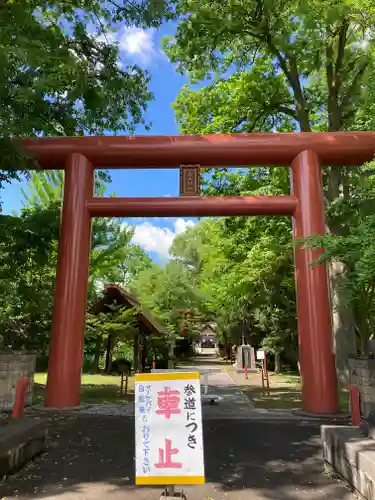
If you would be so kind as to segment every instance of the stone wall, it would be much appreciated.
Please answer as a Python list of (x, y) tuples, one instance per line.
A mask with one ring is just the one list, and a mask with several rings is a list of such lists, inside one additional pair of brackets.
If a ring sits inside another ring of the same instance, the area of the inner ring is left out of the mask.
[(321, 428), (321, 434), (323, 457), (328, 472), (333, 472), (340, 475), (346, 482), (360, 494), (360, 498), (371, 500), (375, 500), (375, 469), (374, 440), (366, 438), (358, 427), (346, 426), (323, 425)]
[(35, 353), (20, 351), (0, 351), (0, 409), (9, 409), (13, 407), (15, 396), (15, 390), (18, 379), (22, 376), (27, 376), (29, 379), (25, 402), (27, 406), (32, 404), (36, 357)]
[(371, 411), (375, 411), (375, 357), (362, 357), (358, 358), (349, 358), (350, 382), (358, 387), (360, 395), (360, 399), (361, 415), (363, 418), (367, 418)]

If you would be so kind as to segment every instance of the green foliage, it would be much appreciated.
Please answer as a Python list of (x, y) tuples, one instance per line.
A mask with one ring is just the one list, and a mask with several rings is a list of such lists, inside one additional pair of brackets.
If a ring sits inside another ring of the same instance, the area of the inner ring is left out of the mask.
[(0, 316), (0, 340), (3, 347), (24, 348), (38, 348), (43, 352), (47, 347), (47, 332), (49, 334), (52, 308), (56, 255), (56, 245), (59, 229), (55, 206), (51, 206), (47, 211), (36, 208), (30, 208), (23, 210), (20, 217), (8, 216), (0, 216), (0, 295), (1, 299)]
[[(368, 3), (343, 0), (306, 1), (232, 0), (225, 2), (206, 0), (199, 3), (188, 0), (175, 0), (177, 12), (182, 15), (174, 38), (165, 41), (167, 54), (180, 70), (188, 73), (191, 83), (183, 88), (175, 103), (176, 116), (182, 133), (208, 133), (299, 130), (303, 131), (370, 130), (375, 128), (373, 117), (375, 61), (372, 31), (373, 10)], [(325, 193), (328, 203), (338, 206), (352, 194), (351, 185), (361, 182), (363, 169), (349, 171), (328, 167), (325, 171)], [(331, 206), (328, 215), (328, 223), (331, 233), (340, 234), (346, 218)], [(229, 174), (225, 171), (220, 175), (224, 185)], [(197, 89), (193, 84), (202, 80), (206, 84)], [(215, 182), (212, 193), (223, 191)]]
[[(283, 131), (293, 131), (295, 114), (289, 107), (292, 101), (287, 90), (287, 83), (282, 74), (278, 73), (270, 58), (268, 61), (257, 61), (248, 72), (243, 71), (233, 74), (227, 79), (219, 78), (205, 87), (195, 90), (186, 85), (181, 90), (174, 107), (181, 133), (216, 133), (269, 132), (276, 128)], [(264, 78), (264, 72), (269, 75), (266, 82)], [(213, 109), (217, 109), (217, 113), (212, 113)]]
[(132, 342), (134, 336), (137, 331), (137, 315), (138, 311), (134, 309), (126, 309), (122, 307), (114, 306), (108, 306), (108, 311), (100, 313), (96, 315), (88, 314), (87, 321), (87, 329), (88, 333), (93, 332), (95, 335), (99, 329), (103, 339), (107, 339), (110, 335), (115, 336), (117, 340)]
[[(173, 0), (179, 19), (175, 36), (165, 40), (165, 49), (171, 61), (191, 80), (181, 91), (174, 105), (179, 128), (184, 133), (228, 133), (301, 130), (307, 131), (374, 130), (375, 76), (375, 62), (373, 30), (375, 10), (368, 0), (245, 0), (213, 1)], [(215, 241), (217, 264), (212, 279), (214, 289), (220, 281), (227, 283), (216, 295), (222, 297), (221, 311), (232, 301), (248, 316), (247, 309), (256, 308), (251, 313), (267, 347), (283, 345), (295, 336), (295, 326), (290, 321), (295, 308), (291, 275), (291, 250), (283, 236), (290, 238), (290, 231), (281, 219), (269, 219), (266, 225), (234, 219), (229, 225), (235, 242), (223, 256), (219, 250), (220, 244)], [(363, 351), (364, 340), (373, 332), (371, 286), (372, 224), (369, 218), (374, 209), (373, 167), (368, 165), (356, 168), (340, 169), (328, 166), (324, 170), (324, 191), (327, 209), (327, 224), (330, 235), (314, 244), (324, 244), (326, 248), (325, 258), (330, 265), (339, 264), (343, 276), (337, 280), (337, 273), (332, 273), (331, 288), (338, 318), (334, 323), (336, 345), (340, 346), (340, 331), (350, 332), (352, 326), (347, 322), (353, 309), (353, 323)], [(228, 169), (216, 170), (205, 178), (205, 195), (268, 194), (289, 194), (288, 178), (283, 169)], [(343, 369), (349, 352), (339, 348), (338, 366)], [(232, 323), (225, 314), (224, 326), (239, 324), (234, 311)], [(353, 259), (353, 251), (355, 255), (366, 245), (356, 263)], [(363, 323), (358, 316), (372, 319)], [(257, 233), (258, 225), (266, 232)], [(276, 267), (268, 265), (271, 259)], [(283, 269), (282, 262), (290, 264)], [(282, 279), (278, 271), (285, 273)]]
[[(33, 173), (25, 194), (25, 205), (20, 216), (0, 216), (0, 296), (1, 300), (0, 315), (0, 328), (3, 346), (36, 348), (42, 353), (46, 351), (51, 327), (51, 322), (60, 220), (60, 211), (63, 176), (59, 173)], [(98, 299), (104, 283), (116, 283), (123, 286), (128, 285), (135, 275), (151, 265), (151, 260), (139, 246), (130, 244), (133, 233), (133, 229), (117, 220), (103, 219), (94, 219), (93, 223), (88, 298), (89, 304)], [(105, 190), (105, 184), (98, 178), (96, 190), (99, 193)]]
[(30, 181), (28, 184), (28, 190), (21, 189), (21, 192), (25, 201), (26, 205), (37, 206), (41, 208), (46, 208), (53, 204), (60, 205), (63, 197), (64, 179), (64, 171), (58, 170), (60, 171), (47, 171), (42, 173), (36, 172), (32, 172), (30, 175)]
[[(0, 96), (1, 169), (23, 166), (10, 140), (13, 136), (65, 135), (134, 129), (142, 121), (146, 103), (152, 97), (148, 89), (148, 75), (137, 67), (117, 67), (118, 49), (110, 31), (121, 25), (157, 26), (163, 16), (178, 15), (177, 36), (164, 42), (170, 58), (191, 80), (181, 91), (174, 106), (181, 133), (229, 133), (300, 130), (307, 131), (364, 130), (375, 129), (375, 62), (373, 41), (374, 9), (368, 0), (201, 0), (111, 2), (77, 0), (44, 2), (8, 2), (6, 9), (0, 7), (0, 20), (5, 27), (0, 38), (0, 60), (3, 69)], [(94, 220), (88, 300), (95, 300), (103, 282), (114, 282), (131, 288), (166, 327), (171, 340), (182, 330), (182, 309), (194, 312), (187, 324), (190, 335), (195, 335), (207, 320), (215, 320), (222, 340), (238, 342), (244, 333), (252, 342), (289, 356), (294, 361), (298, 358), (291, 223), (288, 218), (235, 218), (205, 219), (174, 240), (171, 250), (172, 260), (163, 268), (154, 265), (139, 247), (130, 244), (133, 230), (118, 221)], [(62, 188), (60, 172), (43, 175), (34, 174), (21, 217), (0, 217), (0, 297), (0, 322), (4, 346), (46, 346), (50, 325)], [(374, 172), (372, 165), (340, 170), (328, 166), (325, 170), (324, 185), (330, 236), (312, 239), (306, 244), (326, 248), (320, 260), (343, 265), (343, 274), (338, 281), (339, 309), (352, 309), (359, 350), (364, 352), (367, 339), (373, 334), (375, 266)], [(289, 194), (288, 170), (254, 167), (247, 169), (218, 169), (203, 177), (205, 196)], [(86, 340), (92, 345), (112, 335), (127, 347), (134, 332), (134, 311), (118, 311), (89, 318)], [(97, 193), (103, 193), (108, 177), (102, 172), (96, 183)], [(0, 171), (0, 184), (17, 175), (12, 171)]]
[(243, 334), (255, 344), (267, 345), (272, 350), (282, 351), (287, 345), (289, 350), (296, 351), (296, 326), (294, 284), (290, 221), (286, 219), (266, 218), (239, 218), (217, 220), (210, 223), (205, 223), (204, 233), (211, 236), (210, 241), (201, 250), (204, 264), (201, 275), (200, 285), (205, 294), (210, 294), (210, 309), (215, 312), (215, 316), (224, 340), (240, 341)]
[[(285, 129), (297, 124), (302, 131), (319, 130), (338, 130), (352, 124), (358, 106), (366, 101), (367, 93), (365, 85), (373, 71), (373, 54), (372, 39), (368, 32), (372, 27), (372, 22), (356, 3), (343, 0), (293, 1), (277, 0), (231, 0), (227, 2), (205, 0), (199, 3), (189, 0), (175, 0), (178, 13), (183, 16), (179, 22), (175, 38), (165, 40), (168, 55), (181, 71), (187, 72), (192, 83), (209, 78), (211, 83), (195, 91), (183, 90), (176, 103), (177, 115), (182, 130), (192, 132), (199, 123), (207, 130), (226, 132), (265, 130), (272, 128)], [(212, 113), (214, 107), (220, 113)]]
[(338, 204), (332, 208), (345, 216), (345, 222), (342, 233), (338, 236), (330, 235), (323, 237), (312, 236), (306, 243), (307, 247), (324, 249), (323, 253), (312, 265), (323, 262), (343, 264), (344, 270), (338, 281), (338, 285), (341, 297), (340, 307), (344, 309), (350, 307), (353, 312), (353, 320), (356, 336), (358, 354), (367, 353), (367, 341), (374, 336), (375, 308), (375, 219), (374, 215), (375, 203), (375, 184), (374, 165), (371, 163), (366, 165), (364, 170), (366, 174), (356, 186), (349, 202)]
[(138, 2), (91, 0), (71, 0), (55, 1), (27, 0), (11, 1), (7, 0), (0, 8), (0, 65), (2, 69), (0, 79), (0, 185), (19, 175), (15, 169), (25, 168), (29, 163), (22, 161), (15, 146), (11, 141), (13, 137), (97, 134), (127, 130), (132, 132), (137, 124), (146, 124), (143, 117), (148, 101), (153, 97), (148, 88), (149, 75), (137, 66), (119, 63), (119, 47), (113, 35), (121, 28), (134, 25), (149, 26), (158, 26), (164, 14), (168, 15), (164, 0), (143, 0)]
[(195, 314), (186, 326), (193, 336), (209, 315), (206, 306), (206, 298), (202, 292), (197, 288), (195, 280), (195, 270), (177, 261), (172, 260), (163, 268), (155, 265), (143, 272), (141, 272), (131, 285), (132, 290), (139, 298), (142, 304), (154, 314), (163, 324), (172, 337), (180, 334), (182, 327), (183, 310), (187, 309)]
[[(179, 333), (182, 327), (182, 317), (181, 310), (186, 309), (193, 313), (185, 323), (192, 338), (201, 331), (208, 320), (217, 323), (217, 333), (221, 342), (240, 342), (243, 333), (255, 345), (265, 345), (273, 352), (284, 352), (286, 358), (294, 363), (298, 358), (294, 282), (293, 252), (291, 236), (291, 221), (286, 218), (270, 218), (238, 217), (234, 218), (204, 219), (175, 239), (169, 253), (173, 259), (162, 269), (157, 266), (140, 274), (133, 284), (134, 290), (146, 306), (168, 326), (171, 332)], [(238, 188), (244, 178), (233, 173), (232, 188), (238, 194), (244, 193)], [(268, 185), (268, 189), (280, 190), (283, 183), (276, 174), (273, 186)], [(231, 187), (228, 181), (225, 192), (230, 193)], [(240, 186), (249, 192), (249, 184)], [(266, 178), (269, 184), (270, 176)]]

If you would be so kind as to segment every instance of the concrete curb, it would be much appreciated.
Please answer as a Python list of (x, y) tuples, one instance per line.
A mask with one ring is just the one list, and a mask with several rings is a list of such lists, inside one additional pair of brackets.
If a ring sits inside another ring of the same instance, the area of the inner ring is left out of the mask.
[(46, 423), (43, 421), (37, 421), (30, 419), (23, 419), (19, 420), (11, 420), (2, 428), (2, 432), (0, 438), (0, 473), (2, 477), (17, 471), (31, 459), (44, 451), (46, 443), (47, 431)]
[(55, 413), (58, 414), (67, 414), (71, 413), (75, 414), (88, 409), (92, 407), (92, 404), (84, 404), (74, 407), (67, 408), (51, 407), (45, 407), (44, 405), (38, 404), (39, 405), (34, 405), (25, 409), (25, 413), (29, 414), (36, 413), (40, 414), (42, 413), (51, 414)]
[(314, 414), (300, 410), (293, 410), (293, 414), (302, 418), (312, 420), (326, 421), (332, 423), (342, 424), (344, 425), (350, 422), (351, 415), (348, 413), (326, 414)]
[(321, 429), (321, 437), (324, 462), (340, 476), (366, 500), (375, 500), (375, 442), (371, 439), (366, 438), (358, 427), (347, 426), (323, 425)]

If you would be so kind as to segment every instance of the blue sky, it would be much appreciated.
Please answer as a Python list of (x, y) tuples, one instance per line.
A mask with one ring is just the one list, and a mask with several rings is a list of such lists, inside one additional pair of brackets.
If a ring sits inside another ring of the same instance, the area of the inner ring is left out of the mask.
[[(155, 100), (150, 103), (146, 116), (147, 121), (152, 122), (152, 129), (148, 132), (141, 126), (137, 131), (137, 135), (160, 134), (179, 134), (171, 105), (176, 98), (181, 87), (188, 82), (186, 78), (176, 73), (173, 66), (162, 52), (161, 47), (161, 41), (163, 37), (174, 33), (174, 25), (170, 24), (162, 26), (159, 30), (152, 29), (122, 28), (116, 35), (120, 49), (121, 61), (125, 63), (136, 63), (143, 68), (148, 70), (152, 78), (150, 87), (155, 96)], [(115, 192), (117, 196), (179, 196), (179, 170), (149, 170), (111, 170), (112, 182), (108, 192)], [(189, 226), (193, 225), (194, 221), (186, 219), (179, 219), (154, 218), (128, 220), (135, 228), (134, 242), (138, 243), (157, 261), (164, 261), (168, 255), (168, 249), (176, 234), (182, 233)], [(5, 188), (1, 194), (4, 213), (10, 213), (19, 210), (22, 206), (21, 187), (25, 188), (25, 184), (13, 183)]]

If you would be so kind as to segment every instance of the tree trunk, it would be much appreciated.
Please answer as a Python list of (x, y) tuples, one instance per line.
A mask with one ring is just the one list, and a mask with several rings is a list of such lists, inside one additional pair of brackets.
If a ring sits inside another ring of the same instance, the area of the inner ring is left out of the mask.
[(106, 374), (107, 373), (110, 373), (112, 365), (112, 355), (113, 339), (113, 335), (108, 335), (106, 349), (105, 369)]
[(139, 334), (137, 333), (134, 334), (133, 349), (133, 359), (134, 373), (139, 373)]
[(354, 319), (352, 311), (350, 307), (342, 308), (339, 286), (341, 276), (344, 271), (344, 267), (342, 263), (338, 262), (332, 262), (329, 266), (329, 272), (331, 296), (333, 337), (333, 345), (336, 358), (336, 370), (341, 387), (347, 387), (349, 382), (349, 376), (348, 357), (356, 355), (356, 339), (354, 329)]
[(274, 372), (276, 373), (280, 373), (281, 369), (281, 363), (280, 354), (281, 353), (277, 352), (275, 354), (274, 368)]
[(147, 339), (143, 336), (142, 342), (141, 345), (141, 361), (140, 359), (141, 371), (145, 373), (146, 363), (148, 352)]
[[(354, 328), (354, 317), (352, 309), (349, 305), (342, 306), (340, 287), (340, 281), (341, 277), (345, 271), (345, 267), (343, 263), (335, 261), (328, 264), (328, 271), (330, 290), (332, 317), (333, 343), (333, 347), (336, 359), (336, 370), (338, 379), (342, 387), (347, 387), (349, 383), (349, 373), (348, 360), (349, 356), (356, 355), (356, 340)], [(345, 174), (342, 168), (336, 167), (327, 167), (327, 201), (331, 203), (345, 196), (349, 198), (349, 193), (344, 193), (344, 186)], [(331, 219), (327, 217), (327, 233), (332, 235), (339, 236), (342, 234), (341, 220), (335, 217)]]
[(100, 336), (99, 334), (96, 340), (95, 350), (94, 361), (94, 367), (96, 372), (100, 371), (99, 370), (99, 365), (101, 352), (102, 340), (101, 334)]
[(171, 336), (169, 344), (168, 369), (173, 369), (174, 367), (175, 348), (175, 343), (176, 343), (174, 334), (173, 336)]
[[(345, 268), (342, 263), (331, 263), (329, 270), (329, 276), (331, 296), (333, 343), (336, 358), (336, 367), (338, 377), (342, 384), (348, 385), (348, 356), (356, 353), (353, 315), (351, 310), (342, 308), (339, 287), (339, 280)], [(349, 23), (345, 22), (341, 27), (338, 39), (338, 53), (335, 57), (331, 44), (327, 48), (327, 63), (326, 70), (328, 97), (328, 130), (331, 132), (340, 130), (342, 125), (342, 112), (339, 105), (338, 99), (343, 57), (343, 52), (345, 48)], [(289, 66), (280, 59), (281, 55), (276, 54), (283, 70), (290, 83), (294, 93), (297, 117), (301, 131), (311, 131), (309, 112), (300, 80), (297, 61), (293, 58), (289, 58)], [(348, 196), (344, 189), (345, 171), (340, 167), (326, 167), (327, 180), (326, 199), (328, 205), (344, 196)], [(327, 221), (327, 229), (330, 234), (339, 235), (341, 228), (340, 220)]]
[[(327, 84), (328, 132), (339, 131), (342, 127), (344, 113), (350, 111), (351, 94), (361, 83), (361, 77), (366, 69), (367, 62), (360, 66), (352, 82), (344, 92), (342, 88), (342, 78), (344, 71), (344, 58), (347, 48), (350, 19), (343, 18), (339, 29), (331, 40), (327, 40), (326, 65), (325, 69)], [(339, 291), (339, 278), (344, 270), (344, 265), (335, 263), (330, 266), (329, 278), (330, 282), (332, 313), (333, 341), (336, 357), (337, 374), (342, 382), (347, 381), (348, 367), (348, 355), (355, 353), (355, 341), (353, 315), (351, 310), (341, 308), (341, 299)], [(305, 94), (301, 79), (297, 57), (293, 54), (284, 51), (274, 39), (272, 30), (268, 23), (264, 23), (264, 27), (268, 48), (275, 56), (290, 85), (294, 95), (296, 117), (301, 132), (311, 132), (309, 99)], [(344, 186), (345, 171), (340, 167), (326, 167), (327, 179), (326, 201), (328, 205), (341, 197), (346, 196)], [(329, 232), (334, 235), (340, 235), (340, 221), (328, 221)], [(339, 100), (340, 90), (342, 95)]]

